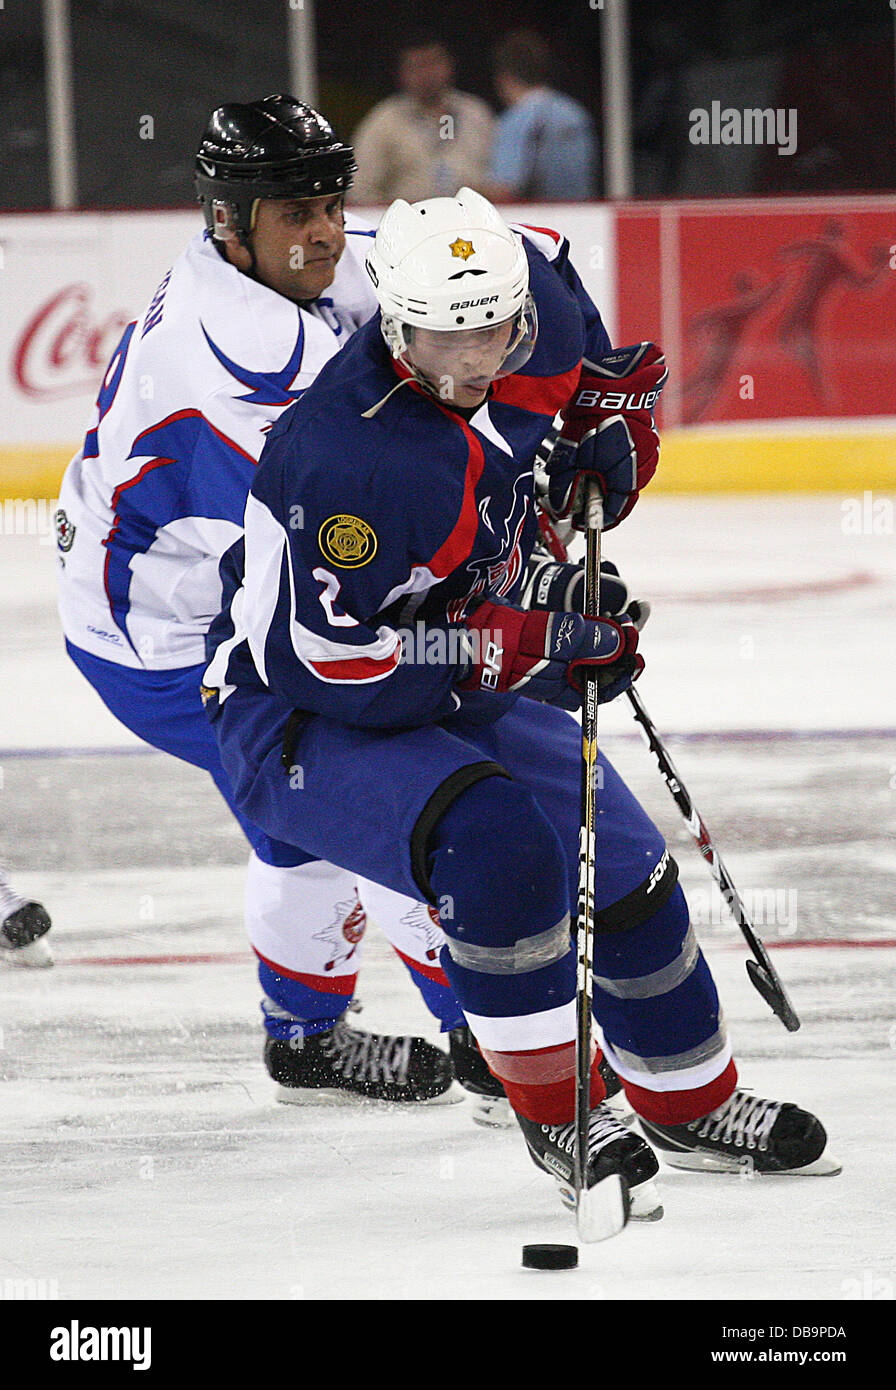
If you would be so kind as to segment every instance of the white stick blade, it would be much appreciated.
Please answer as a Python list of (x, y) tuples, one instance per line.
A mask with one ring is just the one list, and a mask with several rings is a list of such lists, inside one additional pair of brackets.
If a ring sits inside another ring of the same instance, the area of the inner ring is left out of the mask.
[(618, 1174), (611, 1174), (579, 1195), (576, 1213), (577, 1228), (580, 1239), (587, 1244), (602, 1241), (618, 1234), (626, 1225), (629, 1215), (628, 1189), (624, 1178)]

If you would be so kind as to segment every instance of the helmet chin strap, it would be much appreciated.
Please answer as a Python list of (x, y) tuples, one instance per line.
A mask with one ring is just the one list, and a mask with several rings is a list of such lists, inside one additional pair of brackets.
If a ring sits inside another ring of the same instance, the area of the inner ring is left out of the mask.
[(251, 239), (254, 232), (259, 199), (253, 199), (250, 214), (250, 226), (248, 231), (244, 231), (241, 227), (238, 227), (239, 244), (250, 254), (250, 267), (246, 273), (258, 283), (262, 283), (259, 277), (255, 249)]
[(245, 274), (259, 283), (263, 283), (258, 274), (257, 260), (254, 247), (251, 240), (254, 228), (258, 199), (253, 201), (250, 217), (250, 226), (248, 230), (244, 229), (241, 223), (239, 213), (236, 209), (232, 221), (221, 224), (220, 231), (212, 233), (212, 243), (221, 256), (232, 264), (227, 248), (235, 243), (244, 249), (250, 257), (250, 266), (245, 270), (238, 268), (241, 274)]

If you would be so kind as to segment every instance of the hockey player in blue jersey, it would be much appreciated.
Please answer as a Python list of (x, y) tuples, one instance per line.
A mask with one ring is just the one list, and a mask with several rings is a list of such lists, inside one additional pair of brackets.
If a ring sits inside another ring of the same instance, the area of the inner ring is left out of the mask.
[[(372, 1034), (348, 1023), (366, 921), (355, 874), (268, 837), (238, 811), (198, 694), (207, 625), (220, 607), (219, 559), (240, 533), (246, 497), (267, 432), (341, 346), (378, 308), (362, 258), (372, 233), (342, 206), (355, 167), (352, 148), (338, 140), (319, 113), (287, 96), (221, 107), (210, 118), (196, 161), (196, 184), (207, 222), (163, 280), (141, 317), (126, 330), (101, 383), (95, 419), (63, 482), (57, 519), (60, 609), (69, 655), (116, 716), (143, 740), (209, 771), (253, 846), (246, 884), (246, 922), (263, 990), (267, 1065), (285, 1100), (332, 1087), (390, 1100), (429, 1100), (448, 1094), (452, 1076), (446, 1052), (419, 1037)], [(444, 1029), (454, 1029), (464, 1018), (437, 961), (443, 933), (424, 905), (375, 886), (376, 916)], [(466, 1083), (483, 1067), (476, 1054), (456, 1052), (457, 1078)]]
[[(575, 966), (569, 923), (576, 896), (581, 731), (574, 717), (582, 666), (595, 671), (603, 701), (621, 692), (639, 673), (638, 632), (623, 614), (616, 621), (517, 605), (536, 530), (532, 459), (558, 409), (565, 442), (548, 464), (549, 501), (555, 515), (578, 517), (583, 482), (599, 481), (609, 528), (628, 513), (657, 463), (652, 408), (665, 376), (662, 357), (650, 344), (612, 353), (601, 319), (569, 263), (566, 241), (548, 232), (510, 230), (486, 200), (466, 188), (454, 198), (391, 205), (366, 258), (382, 313), (360, 331), (271, 432), (246, 506), (244, 537), (222, 560), (226, 606), (210, 628), (203, 694), (240, 809), (269, 833), (408, 895), (422, 895), (439, 913), (447, 937), (441, 960), (490, 1069), (505, 1087), (534, 1162), (569, 1188), (574, 1125)], [(646, 1131), (675, 1165), (728, 1170), (748, 1155), (756, 1172), (832, 1172), (824, 1130), (814, 1115), (741, 1090), (714, 982), (694, 936), (674, 863), (656, 829), (603, 755), (598, 779), (595, 1012), (607, 1052)], [(658, 1171), (652, 1148), (609, 1115), (594, 1055), (588, 1184), (610, 1171), (622, 1172), (637, 1199)]]

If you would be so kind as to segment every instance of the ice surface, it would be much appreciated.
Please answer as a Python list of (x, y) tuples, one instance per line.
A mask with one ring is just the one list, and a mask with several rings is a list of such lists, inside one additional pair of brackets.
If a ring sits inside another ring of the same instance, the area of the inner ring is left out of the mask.
[[(600, 715), (605, 747), (669, 838), (724, 1001), (744, 1084), (817, 1110), (845, 1167), (839, 1178), (751, 1179), (663, 1171), (665, 1218), (581, 1251), (577, 1271), (541, 1273), (520, 1269), (522, 1243), (575, 1241), (574, 1224), (514, 1131), (485, 1131), (472, 1125), (467, 1104), (405, 1108), (353, 1102), (280, 1107), (261, 1065), (258, 990), (240, 922), (245, 845), (204, 775), (141, 747), (115, 723), (64, 656), (53, 610), (53, 550), (37, 536), (0, 536), (0, 855), (19, 890), (41, 899), (52, 913), (55, 968), (32, 972), (0, 961), (0, 1139), (4, 1179), (0, 1201), (0, 1289), (34, 1279), (63, 1299), (803, 1299), (894, 1297), (894, 1163), (896, 749), (888, 733), (896, 706), (896, 548), (892, 534), (852, 536), (843, 530), (841, 498), (647, 499), (604, 550), (655, 608), (641, 643), (649, 664), (639, 689), (722, 853), (803, 1019), (802, 1031), (789, 1036), (747, 982), (742, 945), (621, 701)], [(403, 968), (372, 927), (362, 972), (363, 1026), (436, 1032)]]

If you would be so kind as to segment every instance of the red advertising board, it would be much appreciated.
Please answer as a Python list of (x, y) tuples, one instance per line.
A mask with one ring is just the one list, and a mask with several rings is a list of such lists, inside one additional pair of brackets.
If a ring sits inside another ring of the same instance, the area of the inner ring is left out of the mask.
[(851, 200), (766, 200), (755, 202), (672, 204), (619, 209), (617, 226), (618, 342), (653, 337), (665, 346), (671, 368), (664, 413), (667, 425), (831, 417), (851, 418), (896, 415), (896, 199), (870, 198)]

